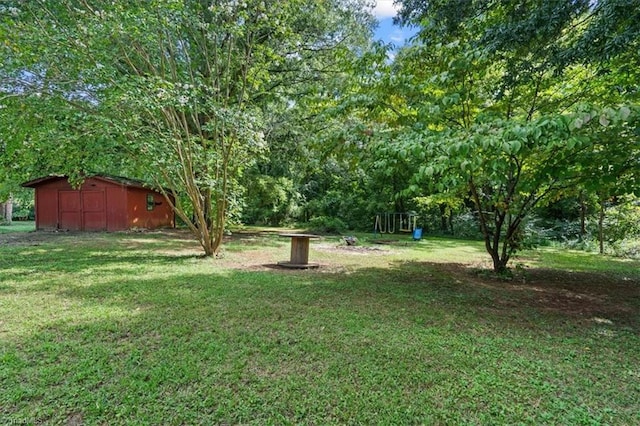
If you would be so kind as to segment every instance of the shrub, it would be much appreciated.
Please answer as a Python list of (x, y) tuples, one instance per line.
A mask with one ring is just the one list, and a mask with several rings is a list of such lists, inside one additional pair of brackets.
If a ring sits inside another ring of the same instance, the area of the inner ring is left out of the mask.
[(482, 234), (480, 230), (478, 220), (475, 213), (471, 212), (466, 213), (454, 216), (453, 221), (453, 236), (461, 238), (478, 239), (482, 239)]
[(309, 221), (308, 226), (309, 231), (320, 233), (329, 234), (339, 234), (346, 230), (347, 226), (341, 219), (332, 217), (323, 216), (319, 216), (313, 218)]
[(33, 220), (35, 217), (35, 215), (33, 207), (29, 208), (18, 208), (13, 210), (12, 214), (12, 218), (14, 221), (25, 220)]

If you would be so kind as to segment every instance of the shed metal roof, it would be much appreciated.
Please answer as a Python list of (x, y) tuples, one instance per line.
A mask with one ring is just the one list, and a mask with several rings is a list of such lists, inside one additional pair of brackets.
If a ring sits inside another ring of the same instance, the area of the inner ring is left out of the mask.
[[(89, 175), (84, 178), (87, 179), (91, 178), (128, 187), (132, 187), (148, 189), (153, 189), (150, 185), (142, 181), (123, 177), (100, 174)], [(51, 174), (53, 175), (46, 176), (22, 183), (22, 187), (34, 188), (44, 183), (60, 179), (66, 179), (69, 177), (65, 175), (59, 175)]]

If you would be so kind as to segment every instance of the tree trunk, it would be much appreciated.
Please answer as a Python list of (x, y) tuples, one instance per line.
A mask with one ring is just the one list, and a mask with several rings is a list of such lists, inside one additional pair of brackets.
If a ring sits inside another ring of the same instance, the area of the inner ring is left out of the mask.
[(226, 220), (226, 203), (225, 199), (219, 199), (217, 205), (217, 214), (215, 220), (215, 227), (213, 231), (213, 255), (218, 255), (221, 246), (223, 241), (224, 236), (224, 232)]
[(441, 224), (441, 230), (445, 233), (447, 232), (448, 228), (446, 212), (446, 206), (445, 204), (441, 204), (439, 205)]
[(509, 261), (509, 257), (508, 256), (505, 258), (501, 258), (499, 254), (497, 248), (494, 253), (492, 251), (491, 255), (493, 263), (493, 268), (496, 273), (500, 274), (506, 271), (507, 271), (507, 265)]
[(490, 232), (483, 232), (485, 243), (486, 252), (491, 256), (493, 265), (494, 272), (500, 274), (504, 272), (508, 269), (507, 266), (510, 259), (510, 254), (507, 248), (508, 242), (507, 240), (501, 242), (501, 238), (499, 236), (501, 233), (501, 229), (494, 232), (499, 232), (497, 239), (496, 235)]
[(586, 234), (586, 213), (587, 209), (586, 204), (584, 198), (584, 193), (581, 192), (580, 195), (580, 240), (582, 241), (584, 238)]
[(496, 220), (496, 226), (494, 231), (491, 230), (488, 224), (488, 220), (483, 211), (478, 192), (473, 180), (469, 180), (469, 186), (472, 196), (478, 215), (479, 224), (485, 243), (485, 248), (492, 258), (494, 271), (498, 273), (504, 272), (508, 259), (504, 262), (500, 257), (500, 234), (502, 230), (502, 220)]
[(604, 199), (601, 199), (600, 204), (600, 211), (598, 223), (598, 230), (599, 248), (599, 252), (601, 255), (604, 254), (604, 235), (603, 226), (605, 215), (605, 204)]
[(2, 216), (3, 220), (5, 223), (10, 225), (12, 223), (13, 207), (13, 203), (11, 195), (10, 195), (6, 202), (2, 203), (0, 203), (0, 215)]

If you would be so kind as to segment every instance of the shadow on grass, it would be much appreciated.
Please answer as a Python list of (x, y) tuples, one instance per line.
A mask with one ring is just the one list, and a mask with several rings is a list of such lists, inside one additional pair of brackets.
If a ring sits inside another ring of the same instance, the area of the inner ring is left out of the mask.
[[(45, 256), (37, 256), (37, 253), (27, 253), (24, 259), (12, 261), (10, 265), (10, 274), (29, 275), (36, 273), (59, 272), (74, 273), (107, 270), (115, 275), (119, 272), (127, 274), (136, 275), (135, 271), (153, 265), (168, 265), (181, 262), (187, 259), (199, 259), (202, 255), (194, 254), (159, 255), (155, 254), (135, 254), (125, 251), (112, 251), (108, 254), (104, 253), (88, 252), (77, 253), (70, 256), (69, 252), (62, 249), (57, 250), (47, 250)], [(4, 268), (0, 268), (0, 277), (2, 277)]]
[[(527, 318), (531, 312), (519, 312), (525, 310), (569, 316), (573, 318), (614, 317), (626, 324), (639, 322), (640, 277), (625, 270), (605, 271), (606, 262), (589, 262), (590, 266), (598, 263), (599, 270), (576, 272), (535, 268), (521, 271), (509, 282), (494, 279), (491, 275), (482, 276), (460, 264), (413, 262), (398, 262), (391, 268), (361, 268), (348, 273), (323, 269), (319, 271), (281, 271), (276, 268), (267, 272), (220, 272), (213, 262), (210, 273), (193, 275), (200, 256), (197, 246), (183, 229), (156, 232), (109, 234), (63, 233), (59, 234), (35, 233), (21, 237), (8, 260), (0, 260), (0, 280), (5, 281), (17, 277), (26, 280), (37, 275), (43, 284), (28, 286), (33, 291), (50, 291), (53, 287), (63, 290), (68, 283), (76, 297), (82, 298), (82, 289), (90, 289), (92, 294), (106, 293), (104, 300), (109, 300), (107, 289), (114, 284), (113, 292), (137, 282), (149, 282), (161, 289), (162, 276), (171, 276), (167, 285), (179, 287), (183, 282), (228, 281), (237, 282), (236, 276), (252, 277), (250, 282), (290, 282), (288, 290), (299, 289), (310, 294), (325, 291), (324, 297), (336, 302), (332, 297), (332, 292), (339, 298), (346, 293), (351, 296), (374, 294), (382, 300), (394, 301), (389, 296), (400, 297), (403, 303), (435, 302), (442, 304), (464, 305), (473, 309), (475, 315), (490, 310), (496, 314), (501, 312), (510, 317)], [(429, 237), (419, 241), (406, 241), (400, 236), (393, 235), (401, 245), (405, 243), (414, 250), (458, 250), (482, 253), (481, 242)], [(289, 242), (277, 236), (277, 232), (239, 232), (229, 237), (228, 251), (241, 251), (248, 247), (281, 247)], [(543, 255), (543, 259), (552, 257), (564, 265), (583, 265), (585, 256), (549, 252)], [(46, 275), (53, 273), (59, 278), (55, 285), (47, 283)], [(16, 287), (7, 285), (0, 289), (5, 292)], [(623, 263), (609, 260), (616, 267)], [(305, 285), (311, 279), (314, 286)], [(73, 282), (80, 279), (82, 286)]]
[[(534, 284), (482, 279), (461, 265), (401, 262), (389, 269), (367, 268), (348, 273), (324, 271), (268, 271), (182, 272), (148, 280), (126, 267), (106, 281), (81, 284), (62, 282), (51, 296), (52, 312), (41, 314), (40, 325), (2, 349), (0, 414), (10, 419), (62, 424), (78, 417), (88, 423), (127, 423), (118, 419), (150, 424), (241, 423), (261, 422), (358, 423), (449, 423), (513, 423), (525, 417), (533, 423), (544, 423), (545, 415), (565, 424), (582, 416), (591, 422), (632, 421), (639, 403), (632, 396), (636, 381), (631, 373), (639, 361), (638, 336), (612, 325), (558, 315), (529, 303), (538, 290), (521, 287)], [(123, 261), (121, 257), (99, 257), (93, 265), (107, 268)], [(42, 297), (36, 287), (21, 288), (23, 298)], [(186, 259), (148, 256), (153, 263), (182, 261)], [(547, 290), (561, 288), (561, 284), (549, 282)], [(637, 299), (627, 305), (638, 313)], [(136, 256), (125, 261), (140, 262)], [(590, 412), (581, 411), (586, 403)]]
[[(389, 266), (348, 269), (325, 267), (315, 271), (221, 269), (197, 259), (193, 242), (163, 235), (133, 234), (53, 237), (18, 241), (14, 246), (0, 249), (0, 389), (0, 419), (2, 423), (38, 424), (221, 424), (303, 423), (308, 424), (516, 424), (638, 424), (640, 285), (638, 277), (623, 270), (578, 271), (528, 268), (508, 282), (455, 263), (397, 262)], [(273, 235), (238, 235), (237, 244), (289, 244)], [(426, 239), (411, 246), (426, 250), (438, 248), (459, 249), (466, 242)]]
[[(126, 250), (113, 250), (103, 253), (89, 251), (69, 252), (59, 248), (60, 252), (49, 250), (17, 258), (6, 271), (0, 270), (0, 282), (18, 277), (33, 284), (22, 286), (17, 284), (0, 287), (0, 295), (19, 288), (23, 292), (57, 292), (61, 297), (118, 304), (129, 310), (140, 303), (178, 305), (187, 294), (195, 298), (184, 303), (207, 303), (208, 298), (224, 299), (229, 296), (250, 299), (256, 294), (293, 303), (304, 302), (329, 308), (345, 301), (354, 308), (369, 305), (386, 311), (409, 312), (446, 308), (445, 318), (453, 312), (470, 320), (490, 321), (495, 327), (505, 327), (512, 321), (515, 327), (536, 328), (536, 324), (571, 322), (586, 324), (598, 320), (631, 328), (637, 332), (640, 328), (640, 282), (634, 277), (614, 274), (567, 271), (535, 268), (519, 271), (508, 281), (482, 271), (473, 270), (463, 264), (416, 262), (396, 262), (389, 268), (368, 267), (347, 272), (328, 269), (298, 271), (280, 268), (276, 265), (262, 265), (267, 270), (257, 271), (217, 269), (214, 262), (208, 265), (202, 264), (199, 255), (132, 253)], [(47, 279), (47, 274), (54, 274), (57, 280)], [(197, 271), (204, 266), (211, 267), (205, 272)]]
[[(640, 303), (638, 278), (612, 274), (530, 269), (506, 282), (453, 263), (397, 262), (386, 268), (367, 267), (348, 271), (326, 268), (314, 271), (215, 269), (198, 262), (197, 255), (180, 252), (194, 244), (129, 235), (42, 240), (35, 246), (13, 246), (1, 268), (2, 328), (0, 418), (31, 423), (64, 424), (78, 418), (89, 424), (137, 422), (143, 424), (252, 423), (445, 423), (510, 424), (526, 420), (531, 423), (634, 423), (638, 410), (637, 392)], [(243, 244), (289, 244), (272, 236), (244, 236), (237, 238)], [(459, 241), (422, 240), (416, 247), (458, 249)]]

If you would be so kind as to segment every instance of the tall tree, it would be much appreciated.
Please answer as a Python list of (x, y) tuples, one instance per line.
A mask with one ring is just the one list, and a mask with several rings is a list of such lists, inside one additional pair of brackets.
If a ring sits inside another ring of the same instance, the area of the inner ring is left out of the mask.
[[(550, 199), (566, 188), (591, 179), (595, 174), (624, 169), (638, 171), (637, 96), (637, 72), (625, 67), (621, 60), (637, 63), (640, 27), (623, 13), (625, 5), (633, 16), (640, 10), (636, 1), (619, 0), (551, 2), (537, 0), (528, 2), (459, 0), (422, 1), (410, 0), (403, 3), (400, 21), (422, 26), (417, 41), (397, 58), (398, 73), (407, 81), (404, 92), (408, 104), (417, 111), (417, 125), (407, 131), (405, 150), (412, 151), (423, 148), (425, 161), (414, 176), (417, 183), (430, 182), (436, 190), (462, 187), (474, 203), (486, 247), (496, 271), (503, 271), (520, 244), (524, 220), (536, 205)], [(614, 85), (620, 88), (611, 92)]]
[[(350, 52), (353, 44), (365, 42), (371, 20), (359, 0), (286, 1), (258, 0), (193, 1), (157, 0), (147, 2), (75, 1), (40, 0), (31, 2), (16, 2), (9, 16), (4, 18), (2, 32), (8, 38), (1, 51), (11, 69), (4, 72), (3, 89), (22, 99), (38, 85), (40, 103), (30, 107), (39, 114), (54, 101), (70, 106), (74, 113), (90, 116), (91, 128), (79, 133), (75, 128), (65, 128), (66, 139), (104, 135), (123, 154), (133, 158), (132, 169), (154, 182), (155, 186), (173, 195), (175, 211), (197, 237), (206, 255), (215, 255), (220, 249), (230, 200), (242, 169), (264, 148), (264, 110), (271, 104), (295, 102), (296, 87), (305, 82), (318, 82), (334, 70), (332, 65), (336, 56)], [(23, 89), (14, 83), (28, 73), (32, 83)], [(29, 139), (43, 145), (47, 135), (29, 133)], [(103, 151), (102, 145), (89, 152), (94, 155)], [(97, 167), (92, 161), (86, 168)], [(78, 165), (77, 156), (70, 161)]]

